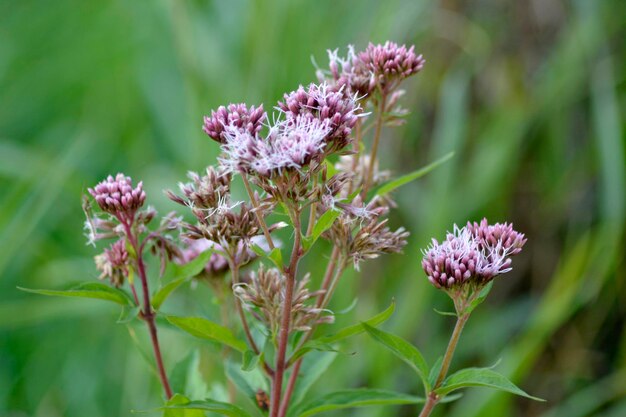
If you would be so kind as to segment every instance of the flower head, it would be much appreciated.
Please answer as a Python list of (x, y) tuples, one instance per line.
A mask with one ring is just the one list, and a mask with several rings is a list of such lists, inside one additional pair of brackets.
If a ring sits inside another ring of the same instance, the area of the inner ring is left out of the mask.
[(251, 106), (249, 109), (243, 102), (239, 104), (231, 104), (227, 107), (221, 106), (216, 111), (212, 111), (210, 116), (205, 116), (204, 119), (203, 129), (206, 134), (214, 140), (220, 143), (225, 143), (225, 130), (229, 126), (250, 134), (254, 136), (262, 129), (263, 123), (267, 116), (263, 109), (262, 105), (257, 107)]
[(460, 228), (455, 225), (452, 233), (448, 233), (445, 240), (441, 243), (434, 239), (424, 254), (422, 266), (430, 282), (438, 288), (450, 288), (467, 283), (478, 285), (484, 285), (495, 277), (511, 270), (511, 256), (518, 254), (526, 241), (524, 235), (513, 230), (512, 225), (506, 224), (488, 225), (487, 220), (483, 219), (482, 223), (468, 223), (466, 227)]
[[(330, 80), (336, 88), (345, 86), (352, 94), (356, 93), (359, 97), (366, 97), (370, 95), (379, 87), (386, 93), (394, 89), (404, 79), (420, 71), (423, 67), (425, 61), (421, 55), (417, 55), (414, 51), (414, 46), (408, 48), (404, 45), (399, 45), (393, 42), (388, 41), (384, 44), (375, 44), (370, 43), (364, 51), (356, 52), (353, 46), (348, 47), (347, 57), (340, 57), (337, 50), (328, 50)], [(322, 71), (319, 78), (325, 78)]]
[(330, 128), (326, 140), (328, 144), (327, 151), (334, 151), (342, 149), (349, 143), (349, 136), (359, 117), (360, 108), (356, 95), (350, 96), (343, 91), (345, 87), (333, 88), (327, 83), (311, 84), (305, 89), (302, 85), (295, 91), (284, 95), (284, 101), (278, 103), (278, 109), (283, 112), (289, 118), (294, 119), (300, 116), (307, 118), (316, 118), (323, 122), (327, 121)]
[(421, 55), (417, 55), (414, 50), (414, 46), (408, 48), (404, 45), (399, 45), (393, 42), (388, 41), (383, 44), (379, 44), (375, 45), (370, 43), (364, 51), (358, 53), (354, 64), (353, 71), (358, 75), (363, 75), (369, 73), (373, 81), (384, 90), (388, 90), (398, 82), (418, 72), (423, 68), (425, 61)]
[(108, 278), (113, 286), (120, 287), (123, 283), (126, 276), (128, 276), (129, 270), (129, 255), (126, 248), (126, 243), (125, 239), (120, 239), (114, 243), (101, 254), (95, 257), (95, 261), (97, 269), (102, 272), (98, 279)]
[(226, 130), (226, 142), (223, 147), (224, 153), (220, 159), (221, 165), (229, 172), (237, 171), (268, 178), (282, 175), (286, 171), (303, 169), (313, 161), (321, 158), (326, 144), (325, 140), (331, 129), (329, 120), (322, 121), (305, 117), (297, 117), (284, 120), (271, 127), (268, 136), (264, 138), (230, 128)]
[(87, 189), (94, 198), (102, 210), (119, 218), (125, 221), (132, 221), (137, 210), (143, 206), (146, 196), (144, 191), (142, 182), (140, 182), (133, 188), (132, 179), (119, 172), (116, 177), (108, 176), (107, 179), (99, 183), (95, 187)]

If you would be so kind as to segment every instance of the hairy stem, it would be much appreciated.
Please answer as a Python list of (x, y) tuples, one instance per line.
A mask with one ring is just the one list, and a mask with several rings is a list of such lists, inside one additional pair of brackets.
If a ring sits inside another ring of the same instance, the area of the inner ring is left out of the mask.
[(271, 394), (270, 409), (270, 417), (278, 417), (282, 394), (282, 387), (285, 369), (286, 369), (286, 353), (290, 330), (290, 323), (294, 289), (298, 264), (301, 254), (301, 236), (300, 213), (296, 208), (292, 216), (294, 224), (295, 238), (290, 263), (286, 271), (286, 284), (284, 304), (282, 314), (282, 320), (279, 335), (278, 347), (276, 355), (276, 367)]
[(147, 325), (149, 330), (159, 376), (161, 382), (167, 399), (169, 400), (173, 395), (164, 366), (162, 358), (155, 320), (156, 315), (151, 305), (149, 288), (148, 283), (145, 265), (143, 259), (143, 250), (144, 244), (140, 245), (136, 236), (131, 229), (130, 224), (125, 221), (122, 221), (129, 241), (136, 253), (137, 259), (137, 271), (141, 281), (143, 293), (143, 306), (141, 314)]
[(384, 121), (384, 115), (386, 104), (386, 94), (382, 91), (381, 93), (375, 126), (375, 130), (369, 163), (368, 169), (364, 184), (362, 194), (365, 198), (373, 180), (374, 170), (383, 123)]
[(254, 212), (256, 217), (259, 224), (262, 229), (270, 250), (273, 250), (275, 247), (268, 228), (259, 210), (259, 204), (252, 190), (246, 174), (241, 173), (245, 188), (252, 204), (254, 208)]

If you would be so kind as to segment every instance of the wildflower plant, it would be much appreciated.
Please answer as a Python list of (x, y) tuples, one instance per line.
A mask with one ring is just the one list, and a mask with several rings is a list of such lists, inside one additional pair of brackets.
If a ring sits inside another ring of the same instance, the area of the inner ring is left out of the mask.
[[(392, 316), (394, 305), (374, 317), (336, 331), (329, 330), (335, 318), (330, 303), (345, 270), (387, 253), (401, 253), (410, 234), (404, 228), (392, 229), (387, 218), (395, 205), (390, 192), (411, 181), (416, 180), (452, 156), (448, 155), (417, 171), (392, 180), (389, 171), (379, 169), (378, 150), (384, 127), (399, 126), (407, 112), (400, 106), (402, 81), (422, 70), (425, 60), (410, 47), (389, 42), (357, 51), (350, 46), (346, 57), (329, 50), (329, 69), (318, 69), (318, 81), (285, 94), (269, 116), (262, 105), (233, 104), (222, 106), (204, 118), (203, 131), (221, 148), (217, 163), (201, 173), (190, 172), (177, 191), (166, 190), (167, 197), (180, 206), (179, 212), (168, 214), (155, 226), (156, 210), (144, 206), (147, 197), (141, 185), (122, 174), (109, 177), (88, 190), (91, 197), (84, 200), (88, 243), (110, 242), (95, 259), (96, 267), (108, 284), (91, 282), (66, 290), (28, 290), (43, 294), (105, 299), (123, 305), (122, 322), (140, 319), (148, 326), (155, 363), (166, 401), (163, 407), (166, 416), (203, 415), (204, 411), (239, 417), (266, 415), (273, 417), (309, 416), (322, 411), (375, 404), (425, 404), (421, 415), (426, 417), (437, 403), (455, 399), (446, 395), (459, 388), (475, 385), (496, 387), (522, 395), (526, 394), (490, 369), (469, 369), (446, 377), (458, 338), (473, 309), (484, 299), (494, 278), (511, 270), (511, 257), (519, 253), (527, 240), (507, 224), (470, 223), (449, 233), (442, 244), (434, 240), (424, 254), (422, 266), (433, 286), (446, 292), (454, 302), (458, 322), (443, 359), (430, 369), (417, 349), (399, 337), (375, 328)], [(299, 385), (305, 373), (310, 371), (304, 361), (315, 352), (336, 352), (343, 339), (366, 332), (414, 368), (424, 383), (425, 397), (377, 389), (347, 389), (307, 401), (305, 393), (312, 381)], [(218, 398), (196, 398), (172, 388), (157, 332), (157, 315), (190, 335), (222, 344), (227, 375), (213, 375), (213, 382), (227, 387), (227, 393)], [(173, 291), (192, 280), (208, 282), (222, 305), (221, 324), (203, 317), (167, 316), (160, 308)], [(332, 248), (324, 275), (313, 280), (311, 272), (302, 270), (301, 261), (319, 240), (328, 240)], [(247, 199), (237, 200), (230, 191), (234, 181), (242, 181)], [(279, 242), (275, 232), (286, 227), (293, 238), (288, 242)], [(149, 255), (156, 257), (161, 266), (156, 273), (147, 269)], [(241, 396), (253, 400), (245, 405), (236, 402)]]

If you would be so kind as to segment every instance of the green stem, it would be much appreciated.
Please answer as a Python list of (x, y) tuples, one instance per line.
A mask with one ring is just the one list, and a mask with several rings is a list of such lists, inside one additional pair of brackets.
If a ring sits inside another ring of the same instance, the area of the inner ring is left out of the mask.
[(431, 391), (428, 395), (427, 400), (419, 416), (420, 417), (428, 417), (440, 399), (435, 390), (440, 387), (446, 377), (456, 349), (462, 331), (470, 315), (459, 310), (456, 323), (443, 358), (442, 365), (434, 385)]

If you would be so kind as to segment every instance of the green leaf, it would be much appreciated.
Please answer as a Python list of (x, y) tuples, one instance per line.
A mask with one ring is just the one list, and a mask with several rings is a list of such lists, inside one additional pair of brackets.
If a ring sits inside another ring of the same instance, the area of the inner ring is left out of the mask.
[(158, 310), (162, 304), (173, 291), (175, 290), (181, 285), (190, 279), (186, 277), (176, 279), (168, 283), (159, 289), (154, 295), (151, 302), (152, 306), (155, 310)]
[(50, 296), (77, 297), (97, 299), (111, 301), (124, 306), (134, 306), (134, 300), (125, 292), (123, 290), (111, 287), (102, 283), (92, 282), (87, 282), (67, 290), (27, 289), (29, 288), (16, 287), (19, 289), (26, 292)]
[(305, 397), (305, 395), (313, 384), (327, 369), (337, 356), (337, 352), (314, 352), (304, 357), (300, 370), (300, 375), (293, 394), (292, 399), (293, 408), (298, 407)]
[(135, 307), (131, 306), (123, 306), (121, 311), (120, 316), (117, 321), (118, 324), (126, 324), (137, 318), (139, 313), (142, 309), (138, 306)]
[(230, 329), (227, 328), (204, 318), (194, 317), (184, 317), (168, 316), (167, 319), (170, 323), (185, 331), (190, 334), (199, 338), (218, 342), (231, 347), (243, 353), (247, 350), (246, 344), (234, 336)]
[(416, 404), (425, 402), (423, 398), (413, 396), (396, 392), (376, 389), (353, 389), (351, 390), (344, 390), (325, 395), (306, 404), (298, 409), (295, 415), (302, 417), (308, 417), (326, 411), (375, 405), (387, 405)]
[[(213, 412), (224, 416), (235, 417), (251, 417), (250, 414), (239, 407), (228, 403), (211, 400), (209, 399), (201, 401), (190, 401), (184, 402), (184, 400), (176, 399), (181, 404), (173, 404), (162, 407), (166, 410), (173, 410), (171, 411), (184, 410), (190, 411), (192, 410), (199, 411), (203, 414), (172, 414), (171, 417), (197, 417), (204, 416), (203, 412), (206, 411)], [(185, 399), (185, 397), (179, 396), (177, 397)], [(172, 401), (176, 396), (169, 400)]]
[(539, 401), (545, 401), (545, 400), (529, 395), (514, 384), (502, 375), (488, 368), (468, 368), (459, 371), (449, 376), (443, 383), (441, 387), (434, 391), (440, 395), (445, 395), (455, 390), (467, 387), (486, 387), (508, 392), (514, 394)]
[(428, 380), (428, 376), (429, 368), (420, 351), (412, 344), (400, 337), (383, 331), (370, 326), (365, 323), (363, 325), (366, 331), (373, 339), (381, 344), (406, 363), (417, 373), (422, 381), (426, 393), (430, 392), (430, 384)]
[[(348, 326), (331, 335), (323, 336), (317, 339), (311, 340), (295, 352), (290, 360), (292, 362), (301, 357), (308, 352), (312, 350), (338, 352), (333, 346), (332, 344), (347, 338), (364, 332), (365, 330), (362, 323)], [(395, 302), (392, 302), (388, 308), (375, 316), (364, 322), (372, 326), (376, 326), (384, 322), (389, 319), (395, 310)]]
[(441, 370), (443, 360), (443, 356), (439, 356), (439, 357), (433, 365), (429, 373), (429, 382), (431, 386), (435, 385), (438, 375)]
[(282, 270), (284, 266), (283, 261), (282, 254), (280, 250), (280, 248), (276, 247), (270, 251), (267, 255), (267, 258), (271, 260), (278, 268)]
[(258, 245), (252, 243), (251, 249), (260, 257), (269, 259), (277, 267), (282, 270), (284, 266), (283, 262), (282, 253), (278, 247), (276, 247), (267, 253), (263, 248)]
[[(362, 323), (357, 324), (346, 327), (331, 335), (324, 336), (318, 339), (314, 339), (318, 342), (329, 344), (337, 342), (344, 339), (364, 332), (365, 329)], [(363, 322), (371, 326), (376, 326), (383, 323), (389, 319), (395, 310), (395, 302), (392, 302), (388, 308), (375, 316)]]
[(186, 397), (180, 394), (175, 394), (166, 404), (164, 410), (163, 417), (204, 417), (205, 415), (203, 411), (194, 409), (178, 408), (173, 409), (168, 407), (175, 406), (173, 407), (184, 406), (190, 403), (190, 400)]
[(383, 196), (400, 187), (415, 180), (420, 178), (433, 170), (453, 157), (454, 152), (450, 152), (441, 158), (433, 162), (428, 165), (413, 172), (400, 177), (383, 184), (374, 190), (374, 195)]
[(248, 372), (256, 368), (260, 360), (260, 355), (258, 355), (254, 352), (250, 350), (246, 350), (243, 355), (242, 362), (241, 370)]
[(323, 213), (316, 222), (313, 228), (311, 235), (304, 238), (303, 241), (303, 247), (306, 252), (317, 240), (324, 232), (331, 228), (335, 221), (341, 213), (339, 210), (331, 209)]
[(467, 314), (471, 313), (474, 309), (484, 301), (490, 292), (493, 286), (494, 281), (492, 280), (484, 287), (481, 290), (478, 297), (471, 302), (466, 311), (466, 315)]
[(197, 276), (205, 268), (215, 250), (211, 249), (208, 249), (189, 262), (183, 265), (179, 265), (174, 263), (168, 263), (168, 269), (163, 280), (170, 281), (176, 281), (191, 278)]
[(227, 361), (225, 364), (226, 375), (243, 394), (251, 400), (254, 401), (257, 391), (262, 390), (268, 393), (268, 385), (267, 380), (258, 367), (248, 372), (241, 370), (242, 366), (232, 361)]
[(446, 316), (459, 317), (456, 315), (458, 314), (454, 312), (442, 311), (435, 308), (433, 310), (438, 314), (443, 315), (441, 316)]

